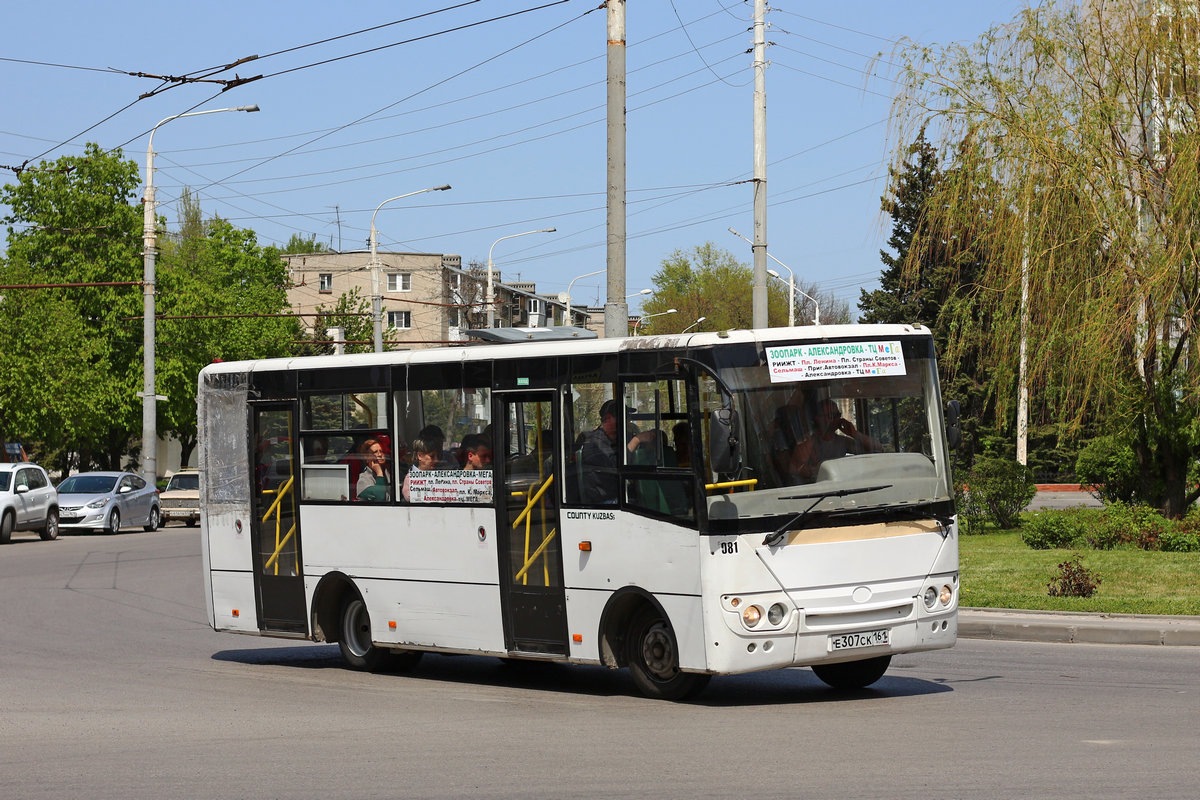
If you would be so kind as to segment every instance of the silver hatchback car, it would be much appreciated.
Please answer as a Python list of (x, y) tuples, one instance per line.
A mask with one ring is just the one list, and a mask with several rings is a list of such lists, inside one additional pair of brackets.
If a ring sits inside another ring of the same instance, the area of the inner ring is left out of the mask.
[(161, 506), (157, 489), (138, 475), (126, 472), (87, 472), (73, 475), (58, 485), (60, 527), (64, 530), (85, 529), (114, 533), (127, 526), (140, 526), (147, 532), (158, 530), (161, 520)]
[(26, 462), (13, 463), (0, 463), (0, 544), (8, 544), (14, 531), (35, 530), (45, 540), (55, 539), (59, 533), (57, 492), (42, 467)]

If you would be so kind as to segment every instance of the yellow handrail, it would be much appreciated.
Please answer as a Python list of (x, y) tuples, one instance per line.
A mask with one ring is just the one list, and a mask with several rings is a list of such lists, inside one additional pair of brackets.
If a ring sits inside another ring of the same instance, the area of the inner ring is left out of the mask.
[(542, 542), (532, 555), (528, 556), (524, 565), (514, 578), (514, 581), (522, 579), (527, 571), (538, 558), (556, 535), (556, 529), (552, 529), (545, 537)]
[[(274, 552), (264, 564), (264, 570), (269, 569), (274, 561), (276, 562), (283, 548), (292, 537), (297, 529), (294, 523), (288, 532), (278, 544)], [(275, 566), (275, 574), (278, 575), (278, 563)]]
[(757, 478), (742, 480), (730, 481), (708, 484), (704, 485), (706, 490), (710, 490), (728, 488), (734, 488), (744, 486), (754, 487), (759, 482)]
[[(512, 527), (516, 528), (530, 511), (553, 482), (554, 476), (550, 475), (534, 495), (527, 500), (525, 509), (521, 513), (513, 522)], [(514, 497), (518, 493), (513, 493)]]
[[(265, 512), (262, 519), (263, 524), (269, 522), (273, 513), (275, 517), (275, 549), (273, 553), (263, 565), (264, 572), (274, 564), (274, 574), (279, 575), (278, 558), (283, 548), (293, 536), (296, 530), (295, 522), (289, 531), (281, 538), (282, 502), (292, 490), (295, 478), (293, 474), (278, 490), (278, 495)], [(294, 552), (294, 573), (299, 575), (298, 552)], [(264, 490), (262, 494), (268, 494), (276, 490)]]
[[(525, 524), (525, 535), (524, 548), (525, 564), (513, 579), (520, 580), (531, 564), (544, 549), (554, 534), (553, 529), (549, 535), (545, 535), (542, 542), (533, 555), (529, 553), (532, 523), (532, 509), (537, 505), (553, 482), (554, 475), (550, 475), (532, 496), (527, 499), (525, 507), (513, 522), (512, 526), (515, 530), (524, 520)], [(549, 566), (547, 562), (544, 566), (544, 583), (549, 584)], [(513, 492), (512, 496), (519, 496), (520, 493)], [(527, 582), (527, 577), (523, 579)]]

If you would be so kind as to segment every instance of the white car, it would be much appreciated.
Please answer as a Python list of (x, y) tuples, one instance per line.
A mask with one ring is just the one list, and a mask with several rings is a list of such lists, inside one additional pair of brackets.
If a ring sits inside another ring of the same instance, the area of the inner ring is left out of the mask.
[(0, 463), (0, 544), (8, 544), (14, 531), (38, 531), (43, 541), (57, 538), (59, 531), (59, 513), (57, 492), (42, 467), (26, 462)]
[(163, 522), (182, 521), (190, 527), (196, 525), (199, 520), (199, 470), (184, 469), (177, 472), (172, 475), (167, 486), (160, 494)]

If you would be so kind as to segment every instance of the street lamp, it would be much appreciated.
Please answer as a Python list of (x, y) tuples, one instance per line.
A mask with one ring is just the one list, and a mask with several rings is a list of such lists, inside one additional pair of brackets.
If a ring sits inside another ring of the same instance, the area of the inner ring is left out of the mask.
[[(788, 270), (790, 276), (789, 285), (789, 327), (794, 326), (795, 293), (799, 293), (814, 304), (814, 325), (820, 325), (819, 310), (819, 304), (815, 299), (802, 290), (795, 288), (794, 272), (785, 264), (768, 252), (767, 256), (781, 266)], [(730, 226), (729, 232), (753, 246), (753, 243)], [(781, 279), (777, 272), (774, 276)], [(769, 274), (773, 271), (768, 270)]]
[(494, 289), (493, 278), (493, 262), (492, 253), (496, 244), (504, 240), (539, 233), (556, 232), (555, 226), (550, 228), (533, 230), (501, 237), (494, 241), (489, 251), (487, 270), (486, 300), (487, 304), (487, 325), (489, 329), (495, 327)]
[[(789, 289), (789, 298), (788, 321), (789, 327), (794, 327), (795, 291), (794, 275), (789, 268), (789, 278), (787, 282)], [(772, 269), (768, 269), (767, 274), (782, 281), (784, 280), (778, 271)]]
[(672, 308), (663, 312), (659, 312), (652, 314), (641, 316), (638, 320), (634, 327), (634, 335), (637, 336), (639, 330), (647, 319), (659, 316), (677, 313), (677, 309)]
[(573, 325), (573, 320), (571, 310), (571, 290), (575, 282), (580, 279), (600, 274), (606, 272), (605, 268), (575, 277), (570, 282), (567, 290), (565, 294), (564, 302), (566, 309), (567, 321), (567, 325)]
[(379, 204), (372, 215), (370, 231), (372, 294), (373, 348), (374, 352), (382, 352), (382, 299), (380, 288), (377, 254), (377, 233), (375, 223), (376, 216), (384, 205), (392, 201), (432, 191), (442, 191), (451, 189), (450, 184), (427, 188), (389, 198)]
[(144, 264), (143, 287), (144, 296), (143, 329), (144, 380), (141, 395), (143, 403), (142, 438), (143, 460), (143, 477), (153, 486), (157, 480), (157, 403), (155, 367), (155, 306), (156, 278), (155, 273), (156, 241), (156, 206), (154, 181), (154, 161), (153, 139), (157, 128), (168, 122), (178, 118), (233, 111), (258, 112), (260, 107), (253, 105), (181, 113), (166, 117), (152, 127), (148, 141), (146, 161), (146, 188), (144, 198)]
[(685, 333), (698, 325), (706, 320), (706, 316), (700, 316), (691, 324), (684, 329), (681, 333)]

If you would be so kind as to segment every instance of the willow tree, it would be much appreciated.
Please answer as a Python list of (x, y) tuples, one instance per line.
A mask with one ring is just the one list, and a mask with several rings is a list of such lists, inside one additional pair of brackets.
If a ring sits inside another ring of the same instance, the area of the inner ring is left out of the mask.
[(906, 144), (921, 127), (936, 138), (943, 162), (954, 164), (927, 211), (930, 230), (968, 231), (972, 246), (989, 255), (980, 280), (983, 288), (963, 313), (991, 320), (985, 331), (965, 318), (957, 331), (957, 346), (980, 346), (999, 380), (998, 409), (1012, 419), (1023, 343), (1034, 414), (1076, 424), (1094, 413), (1105, 431), (1129, 440), (1141, 467), (1141, 495), (1172, 516), (1181, 515), (1200, 493), (1188, 489), (1187, 474), (1200, 452), (1200, 371), (1195, 334), (1200, 315), (1200, 132), (1196, 126), (1200, 107), (1200, 14), (1191, 0), (1160, 0), (1144, 3), (1090, 1), (1052, 2), (1022, 11), (1012, 23), (992, 29), (976, 43), (936, 49), (912, 47), (906, 51), (905, 86), (897, 101), (895, 135)]

